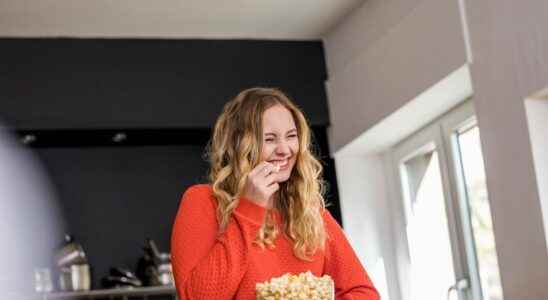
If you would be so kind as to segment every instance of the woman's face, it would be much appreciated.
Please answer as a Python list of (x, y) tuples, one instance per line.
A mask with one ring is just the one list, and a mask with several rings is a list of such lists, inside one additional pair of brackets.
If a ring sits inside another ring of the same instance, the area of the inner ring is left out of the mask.
[(267, 109), (263, 114), (262, 122), (263, 136), (262, 144), (261, 161), (266, 161), (281, 167), (275, 178), (276, 182), (283, 182), (288, 180), (294, 167), (299, 149), (299, 139), (297, 129), (294, 120), (290, 111), (280, 104), (277, 104)]

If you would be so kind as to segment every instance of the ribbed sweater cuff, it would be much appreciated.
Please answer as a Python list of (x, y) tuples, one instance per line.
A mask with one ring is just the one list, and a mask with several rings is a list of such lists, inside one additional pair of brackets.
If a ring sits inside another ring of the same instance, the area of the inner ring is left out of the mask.
[(264, 220), (267, 210), (265, 207), (259, 205), (245, 197), (240, 197), (239, 203), (237, 207), (235, 208), (235, 212), (240, 216), (258, 226), (261, 226)]

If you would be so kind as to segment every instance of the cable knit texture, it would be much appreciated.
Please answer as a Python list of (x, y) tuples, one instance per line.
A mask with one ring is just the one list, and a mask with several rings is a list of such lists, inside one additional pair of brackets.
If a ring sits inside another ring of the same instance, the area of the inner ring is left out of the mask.
[[(252, 243), (265, 217), (267, 209), (242, 196), (239, 201), (224, 232), (218, 236), (218, 223), (216, 217), (216, 202), (209, 185), (200, 184), (192, 186), (185, 191), (181, 200), (171, 235), (171, 250), (174, 278), (177, 291), (180, 300), (190, 299), (195, 300), (229, 299), (246, 300), (256, 299), (255, 288), (256, 283), (263, 282), (287, 273), (298, 274), (309, 270), (316, 276), (329, 275), (335, 280), (336, 300), (380, 300), (379, 295), (340, 227), (328, 210), (322, 211), (329, 237), (324, 251), (320, 250), (315, 253), (312, 262), (302, 261), (293, 254), (292, 243), (281, 231), (276, 239), (274, 249), (263, 249)], [(281, 225), (280, 213), (274, 209), (274, 221)]]

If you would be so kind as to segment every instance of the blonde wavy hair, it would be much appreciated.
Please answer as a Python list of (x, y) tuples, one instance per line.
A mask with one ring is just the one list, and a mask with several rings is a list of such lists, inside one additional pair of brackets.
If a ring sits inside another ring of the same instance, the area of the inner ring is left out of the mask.
[[(279, 89), (273, 88), (254, 87), (242, 91), (225, 105), (215, 124), (213, 133), (206, 150), (206, 156), (210, 164), (209, 178), (213, 193), (217, 201), (217, 218), (219, 222), (220, 232), (224, 231), (244, 189), (248, 173), (259, 164), (263, 138), (262, 125), (263, 113), (269, 108), (276, 105), (282, 105), (291, 112), (298, 131), (299, 149), (294, 167), (288, 180), (280, 184), (274, 206), (281, 214), (283, 221), (283, 231), (293, 242), (294, 256), (309, 262), (317, 249), (324, 249), (327, 236), (321, 213), (326, 206), (324, 198), (325, 183), (322, 177), (323, 166), (312, 152), (311, 141), (311, 132), (306, 119), (300, 109)], [(279, 233), (279, 229), (273, 221), (272, 211), (268, 210), (267, 214), (254, 242), (262, 247), (274, 248), (274, 241)]]

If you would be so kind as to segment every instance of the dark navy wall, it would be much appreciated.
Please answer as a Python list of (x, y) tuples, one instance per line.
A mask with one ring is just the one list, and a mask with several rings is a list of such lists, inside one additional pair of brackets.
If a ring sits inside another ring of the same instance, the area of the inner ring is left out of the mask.
[[(168, 251), (172, 224), (182, 193), (191, 184), (205, 181), (207, 164), (203, 159), (203, 151), (212, 126), (224, 103), (244, 88), (255, 86), (280, 87), (302, 108), (312, 125), (330, 189), (327, 199), (333, 204), (329, 209), (336, 219), (340, 221), (340, 213), (334, 163), (328, 156), (326, 129), (329, 123), (325, 88), (326, 70), (321, 42), (250, 41), (242, 40), (127, 40), (91, 39), (0, 39), (0, 117), (21, 134), (35, 133), (37, 140), (31, 144), (50, 174), (66, 216), (68, 228), (84, 246), (93, 268), (93, 286), (98, 287), (99, 279), (107, 273), (110, 266), (125, 265), (134, 269), (146, 236), (155, 239), (162, 250)], [(126, 131), (128, 139), (121, 144), (109, 140), (116, 131)]]
[(257, 85), (281, 87), (288, 94), (306, 111), (311, 123), (315, 125), (328, 125), (328, 117), (324, 82), (326, 75), (322, 42), (308, 42), (193, 40), (30, 39), (0, 39), (0, 117), (17, 128), (81, 128), (144, 127), (148, 128), (185, 127), (210, 127), (226, 101), (237, 94), (241, 89)]

